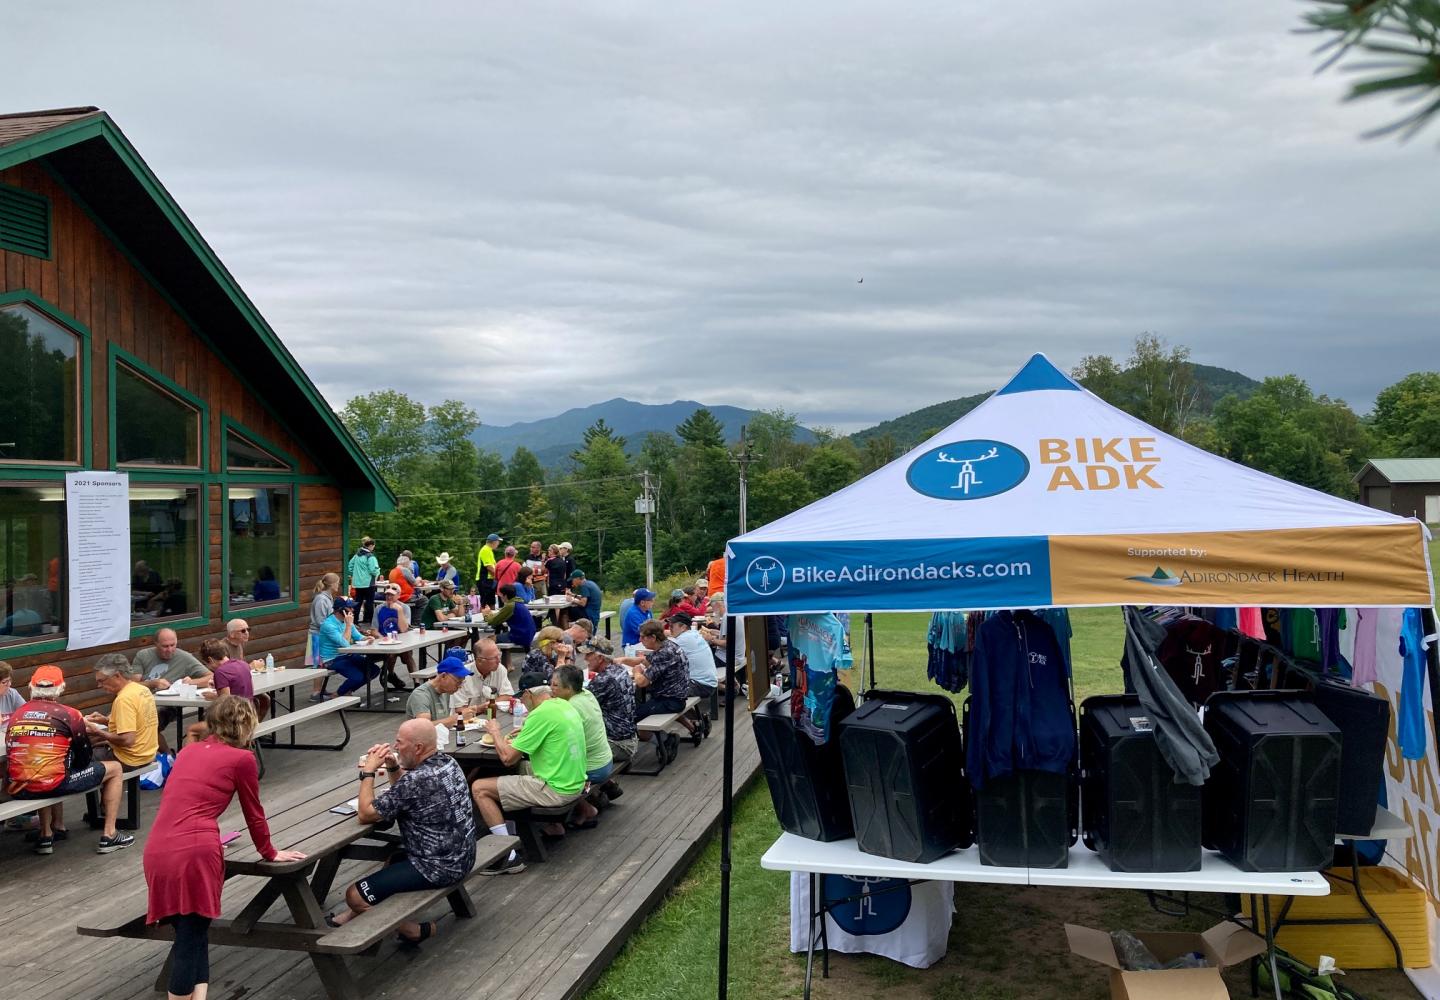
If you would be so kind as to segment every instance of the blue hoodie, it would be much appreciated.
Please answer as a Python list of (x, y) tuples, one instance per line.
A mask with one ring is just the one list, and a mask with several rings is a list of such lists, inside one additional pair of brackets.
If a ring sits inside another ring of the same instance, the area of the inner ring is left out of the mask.
[(967, 770), (974, 786), (981, 789), (987, 781), (1025, 768), (1064, 774), (1075, 757), (1076, 733), (1067, 679), (1069, 671), (1052, 627), (1033, 613), (1003, 611), (988, 618), (979, 629), (972, 658), (971, 699), (967, 740)]

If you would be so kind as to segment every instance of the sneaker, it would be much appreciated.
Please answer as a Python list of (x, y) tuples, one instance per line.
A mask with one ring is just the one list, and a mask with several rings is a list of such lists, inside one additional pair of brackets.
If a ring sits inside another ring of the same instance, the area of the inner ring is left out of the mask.
[(606, 782), (601, 786), (601, 790), (605, 797), (612, 801), (617, 799), (623, 795), (623, 790), (619, 784), (612, 779)]
[(98, 854), (109, 854), (132, 845), (135, 840), (134, 836), (124, 832), (117, 831), (113, 837), (102, 837), (98, 843), (96, 850)]
[(526, 863), (517, 856), (511, 861), (500, 861), (489, 867), (480, 870), (478, 874), (484, 876), (492, 876), (518, 874), (526, 871)]
[(311, 703), (319, 703), (335, 696), (328, 693), (321, 692), (311, 693), (309, 699)]
[(54, 837), (37, 837), (35, 842), (34, 853), (38, 855), (51, 855), (54, 851)]
[(4, 828), (5, 832), (20, 832), (34, 829), (38, 830), (39, 824), (38, 814), (33, 813), (13, 818), (5, 821)]
[[(52, 841), (63, 841), (68, 839), (68, 829), (64, 828), (52, 828)], [(25, 838), (25, 842), (30, 843), (38, 843), (41, 838), (40, 831), (36, 829), (26, 833)]]

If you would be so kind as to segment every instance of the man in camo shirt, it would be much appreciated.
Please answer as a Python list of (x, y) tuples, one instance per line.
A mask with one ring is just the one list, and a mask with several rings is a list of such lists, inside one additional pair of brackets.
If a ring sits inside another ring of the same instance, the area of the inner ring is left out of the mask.
[[(599, 703), (613, 760), (617, 766), (633, 758), (638, 749), (638, 740), (635, 722), (635, 691), (632, 675), (627, 668), (615, 662), (613, 656), (613, 643), (605, 637), (593, 636), (577, 646), (577, 653), (583, 656), (586, 669), (593, 673), (588, 689)], [(600, 786), (603, 793), (612, 800), (623, 794), (613, 777)]]
[[(375, 744), (360, 760), (357, 820), (363, 824), (398, 821), (403, 847), (387, 866), (360, 879), (345, 891), (347, 910), (326, 919), (331, 926), (338, 926), (396, 893), (450, 886), (465, 880), (476, 860), (474, 813), (468, 784), (459, 765), (449, 755), (438, 753), (436, 725), (428, 719), (410, 719), (400, 726), (393, 749), (389, 744)], [(435, 923), (406, 922), (399, 925), (399, 934), (409, 942), (418, 942), (434, 934)], [(381, 767), (391, 773), (391, 785), (377, 798), (374, 781)]]

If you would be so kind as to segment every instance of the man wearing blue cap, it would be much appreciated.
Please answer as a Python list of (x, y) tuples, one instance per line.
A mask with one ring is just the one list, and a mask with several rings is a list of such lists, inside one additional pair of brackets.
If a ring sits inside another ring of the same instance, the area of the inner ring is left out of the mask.
[(642, 624), (651, 619), (651, 610), (656, 596), (655, 592), (642, 587), (633, 592), (633, 605), (626, 611), (622, 624), (622, 646), (628, 649), (640, 644), (639, 630)]
[(477, 567), (475, 581), (482, 605), (488, 608), (495, 605), (497, 585), (496, 574), (496, 552), (502, 539), (498, 534), (491, 532), (477, 552)]
[(451, 710), (452, 696), (459, 691), (464, 679), (472, 674), (461, 656), (452, 654), (441, 660), (434, 678), (416, 688), (409, 697), (406, 708), (407, 719), (428, 719), (437, 725), (453, 728), (456, 723), (458, 710)]

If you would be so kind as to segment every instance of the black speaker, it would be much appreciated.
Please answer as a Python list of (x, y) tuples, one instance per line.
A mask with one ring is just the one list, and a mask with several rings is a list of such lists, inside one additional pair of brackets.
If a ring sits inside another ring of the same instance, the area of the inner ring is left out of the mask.
[(1018, 770), (986, 782), (984, 788), (976, 791), (976, 835), (981, 863), (989, 866), (1043, 868), (1051, 869), (1068, 867), (1069, 849), (1076, 837), (1072, 819), (1074, 772), (1060, 774), (1035, 770)]
[(1098, 854), (1113, 872), (1189, 872), (1201, 868), (1201, 787), (1176, 781), (1174, 773), (1159, 751), (1150, 721), (1138, 697), (1130, 696), (1096, 696), (1081, 703), (1079, 729), (1081, 804), (1084, 843)]
[(1203, 789), (1202, 831), (1205, 847), (1219, 851), (1241, 870), (1267, 872), (1314, 871), (1332, 864), (1337, 821), (1342, 742), (1338, 728), (1321, 712), (1309, 694), (1280, 691), (1218, 692), (1206, 701), (1204, 725), (1221, 757)]
[[(849, 838), (854, 833), (837, 730), (832, 728), (832, 737), (825, 745), (818, 745), (796, 727), (792, 718), (789, 694), (760, 703), (752, 718), (752, 725), (775, 811), (783, 830), (812, 840), (831, 841)], [(854, 711), (854, 701), (847, 687), (837, 684), (832, 712), (832, 726)]]
[(864, 853), (925, 864), (969, 843), (969, 819), (963, 771), (964, 759), (954, 703), (944, 696), (873, 690), (851, 716), (839, 723), (841, 749), (857, 844)]
[(1367, 835), (1374, 823), (1382, 784), (1386, 744), (1391, 718), (1390, 704), (1387, 699), (1337, 680), (1325, 679), (1318, 682), (1313, 693), (1317, 706), (1339, 730), (1342, 738), (1337, 829), (1342, 834)]

